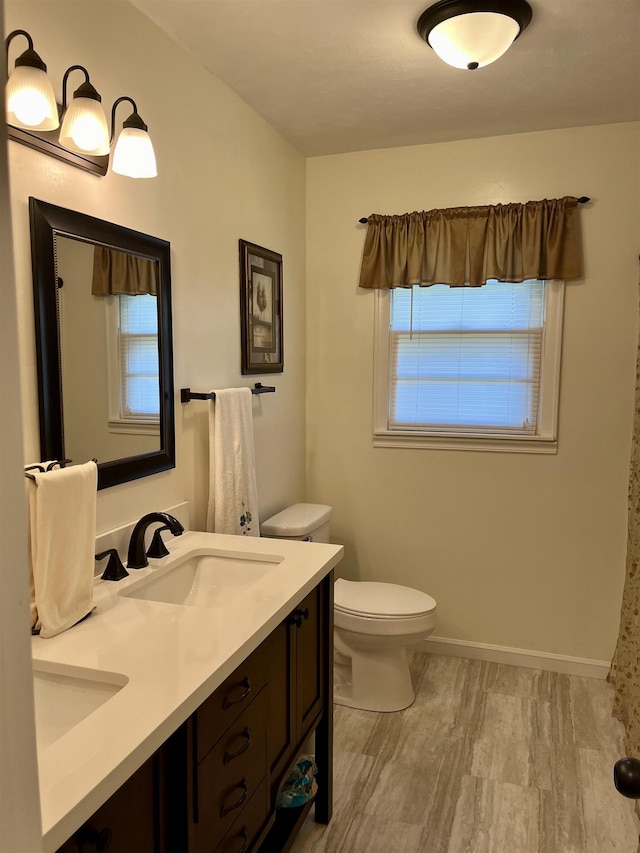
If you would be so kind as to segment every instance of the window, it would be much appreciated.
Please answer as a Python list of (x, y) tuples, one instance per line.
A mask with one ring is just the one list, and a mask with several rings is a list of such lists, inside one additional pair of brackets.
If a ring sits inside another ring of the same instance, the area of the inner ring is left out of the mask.
[(124, 419), (142, 419), (159, 420), (159, 387), (157, 309), (157, 299), (153, 296), (147, 295), (127, 296), (121, 294), (118, 298), (119, 306), (119, 345), (121, 386), (120, 403), (120, 417)]
[(491, 281), (481, 288), (435, 286), (377, 291), (376, 358), (374, 409), (374, 445), (552, 452), (557, 450), (556, 430), (562, 315), (563, 283), (556, 281), (530, 281), (515, 284)]
[(107, 322), (115, 331), (115, 335), (109, 334), (107, 340), (117, 342), (109, 357), (110, 371), (110, 406), (109, 426), (112, 431), (158, 434), (159, 424), (159, 379), (157, 298), (151, 295), (120, 295), (108, 297)]

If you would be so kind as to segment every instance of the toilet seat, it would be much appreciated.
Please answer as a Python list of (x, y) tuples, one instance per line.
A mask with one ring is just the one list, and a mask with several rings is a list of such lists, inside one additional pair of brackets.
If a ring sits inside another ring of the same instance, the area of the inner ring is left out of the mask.
[(431, 632), (436, 625), (436, 600), (429, 595), (417, 590), (394, 584), (374, 582), (354, 582), (338, 579), (334, 585), (334, 619), (336, 628), (355, 634), (381, 638), (404, 637), (408, 644), (413, 636)]
[(406, 620), (427, 616), (435, 611), (437, 604), (433, 597), (423, 592), (400, 585), (388, 583), (360, 581), (356, 582), (339, 579), (334, 583), (334, 611), (350, 616), (384, 621), (389, 620)]
[(391, 637), (404, 638), (404, 642), (409, 643), (417, 636), (430, 633), (435, 627), (437, 620), (436, 612), (415, 616), (391, 618), (384, 618), (364, 616), (360, 614), (356, 615), (334, 608), (334, 620), (335, 628), (351, 635), (367, 636), (371, 638), (378, 638), (382, 641)]

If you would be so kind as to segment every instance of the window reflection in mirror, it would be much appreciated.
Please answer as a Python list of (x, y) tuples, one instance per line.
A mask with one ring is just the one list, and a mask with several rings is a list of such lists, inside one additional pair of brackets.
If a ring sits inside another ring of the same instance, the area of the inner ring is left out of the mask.
[[(160, 450), (157, 284), (156, 262), (140, 258), (57, 234), (55, 238), (56, 274), (58, 285), (60, 345), (64, 405), (63, 416), (65, 453), (71, 459), (85, 459), (94, 456), (103, 462)], [(148, 266), (141, 282), (138, 267), (141, 263)]]

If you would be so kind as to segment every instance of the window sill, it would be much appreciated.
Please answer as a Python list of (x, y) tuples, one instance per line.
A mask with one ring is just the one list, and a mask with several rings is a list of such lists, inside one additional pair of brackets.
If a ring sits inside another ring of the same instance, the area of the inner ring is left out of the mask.
[(425, 434), (381, 432), (373, 434), (373, 446), (416, 449), (455, 450), (489, 452), (545, 454), (557, 454), (558, 447), (557, 436), (507, 436), (469, 435)]
[(158, 436), (160, 435), (159, 426), (157, 422), (109, 419), (108, 424), (108, 428), (109, 432), (117, 434), (124, 434)]

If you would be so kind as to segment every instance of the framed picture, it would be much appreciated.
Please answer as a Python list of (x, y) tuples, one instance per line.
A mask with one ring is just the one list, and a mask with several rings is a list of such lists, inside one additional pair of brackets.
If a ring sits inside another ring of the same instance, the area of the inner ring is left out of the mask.
[(240, 261), (242, 374), (283, 373), (282, 272), (282, 256), (275, 252), (240, 239), (239, 244)]

